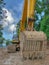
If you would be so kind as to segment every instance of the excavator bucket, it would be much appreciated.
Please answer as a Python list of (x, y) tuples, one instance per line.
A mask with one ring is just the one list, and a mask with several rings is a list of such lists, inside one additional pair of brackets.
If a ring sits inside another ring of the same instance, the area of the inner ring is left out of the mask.
[(45, 34), (44, 33), (40, 31), (41, 32), (33, 31), (24, 31), (19, 34), (21, 34), (20, 37), (20, 43), (21, 51), (23, 58), (28, 58), (26, 59), (32, 58), (30, 59), (39, 58), (44, 58), (46, 53), (47, 42), (47, 38)]

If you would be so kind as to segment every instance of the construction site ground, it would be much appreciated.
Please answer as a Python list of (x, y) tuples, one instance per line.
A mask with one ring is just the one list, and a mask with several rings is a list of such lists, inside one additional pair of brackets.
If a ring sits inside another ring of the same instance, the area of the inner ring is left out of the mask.
[[(0, 50), (0, 65), (49, 65), (49, 53), (48, 52), (49, 52), (49, 50), (46, 51), (46, 56), (45, 56), (45, 59), (35, 59), (35, 60), (29, 60), (28, 58), (27, 60), (23, 60), (20, 51), (15, 53), (7, 53), (5, 50), (3, 50), (4, 51)], [(2, 54), (1, 54), (1, 51), (2, 51)], [(5, 51), (5, 52), (4, 52)]]

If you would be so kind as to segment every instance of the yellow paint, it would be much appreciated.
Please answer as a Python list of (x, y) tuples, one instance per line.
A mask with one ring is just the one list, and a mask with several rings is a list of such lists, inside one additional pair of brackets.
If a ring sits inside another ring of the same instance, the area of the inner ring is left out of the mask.
[(28, 0), (28, 7), (29, 5), (28, 10), (28, 15), (26, 15), (30, 18), (33, 18), (34, 16), (34, 14), (35, 10), (34, 12), (36, 0)]
[(25, 26), (24, 26), (26, 18), (27, 18), (27, 10), (28, 4), (28, 0), (25, 0), (24, 5), (23, 13), (22, 18), (20, 25), (20, 31), (24, 31), (25, 30)]
[(18, 41), (14, 40), (11, 41), (14, 42), (19, 42), (19, 39)]
[(11, 41), (14, 42), (20, 42), (18, 41)]
[[(25, 25), (24, 25), (27, 17), (28, 18), (34, 18), (34, 14), (35, 4), (36, 0), (24, 0), (24, 6), (22, 18), (20, 25), (20, 31), (24, 31), (25, 29)], [(33, 23), (30, 22), (31, 25), (29, 26), (32, 27)]]
[[(28, 0), (28, 13), (27, 17), (33, 19), (34, 19), (35, 7), (36, 0)], [(30, 25), (29, 23), (28, 26), (30, 29), (31, 30), (33, 30), (34, 22), (35, 21), (30, 21)]]

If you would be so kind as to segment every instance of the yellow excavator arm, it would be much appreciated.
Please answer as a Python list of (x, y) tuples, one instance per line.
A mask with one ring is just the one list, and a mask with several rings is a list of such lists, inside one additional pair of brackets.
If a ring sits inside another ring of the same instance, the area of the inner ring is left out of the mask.
[[(27, 18), (27, 22), (28, 22), (28, 18), (33, 19), (34, 17), (34, 12), (36, 0), (24, 0), (24, 6), (22, 18), (20, 25), (20, 31), (24, 31), (25, 29), (25, 22)], [(32, 20), (29, 22), (29, 24), (28, 24), (29, 28), (32, 28), (33, 24), (33, 22), (31, 22)]]
[(20, 23), (20, 31), (24, 31), (25, 30), (25, 26), (24, 26), (26, 18), (27, 18), (27, 10), (28, 4), (28, 0), (25, 0), (24, 2), (24, 6), (23, 10), (22, 19)]
[(28, 11), (26, 12), (28, 12), (27, 16), (30, 18), (33, 18), (34, 16), (34, 12), (36, 0), (28, 0)]

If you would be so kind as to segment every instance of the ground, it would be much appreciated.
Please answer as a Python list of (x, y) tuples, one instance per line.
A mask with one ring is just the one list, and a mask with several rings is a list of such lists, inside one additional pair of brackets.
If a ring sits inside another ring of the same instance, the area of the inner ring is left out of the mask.
[[(0, 53), (0, 65), (49, 65), (49, 54), (47, 49), (46, 56), (45, 56), (45, 59), (36, 59), (36, 60), (23, 60), (21, 55), (20, 52), (16, 52), (16, 53), (6, 53), (6, 54), (4, 53), (4, 55), (3, 55), (3, 51), (2, 54)], [(0, 51), (1, 52), (1, 51)]]

